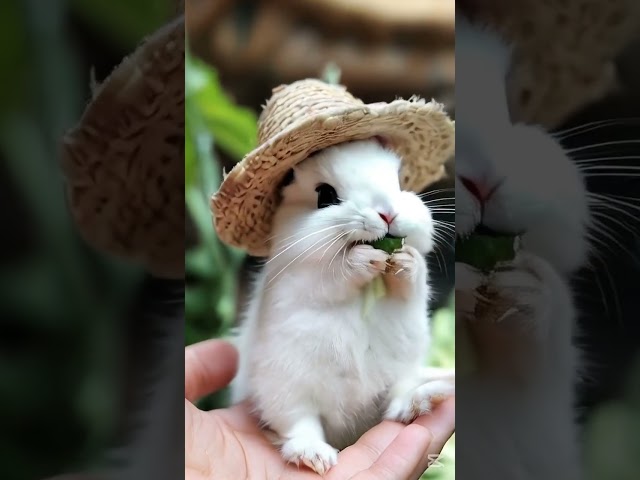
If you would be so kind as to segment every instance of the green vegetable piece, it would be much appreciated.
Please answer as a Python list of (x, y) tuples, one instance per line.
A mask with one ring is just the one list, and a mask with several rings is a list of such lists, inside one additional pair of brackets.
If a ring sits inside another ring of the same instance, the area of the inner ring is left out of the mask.
[[(362, 309), (362, 316), (365, 320), (368, 319), (370, 313), (376, 301), (386, 295), (386, 287), (382, 278), (377, 276), (370, 284), (365, 287)], [(404, 244), (404, 238), (388, 235), (369, 244), (375, 248), (382, 250), (389, 254), (390, 254), (402, 248)]]
[(455, 249), (455, 256), (456, 262), (465, 263), (485, 272), (493, 270), (498, 262), (510, 261), (514, 259), (516, 251), (516, 237), (509, 235), (489, 235), (474, 233), (467, 238), (456, 240)]
[(362, 308), (362, 318), (367, 320), (371, 311), (378, 300), (386, 295), (386, 288), (384, 281), (381, 277), (376, 277), (372, 282), (365, 287)]
[(404, 244), (404, 238), (387, 235), (386, 236), (371, 243), (374, 248), (385, 251), (386, 253), (391, 254), (397, 250), (401, 249)]

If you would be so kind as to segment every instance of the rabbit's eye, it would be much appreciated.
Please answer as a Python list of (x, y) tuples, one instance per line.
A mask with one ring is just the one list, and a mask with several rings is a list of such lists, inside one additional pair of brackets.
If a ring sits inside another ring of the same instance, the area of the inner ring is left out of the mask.
[(318, 195), (317, 206), (318, 209), (324, 208), (332, 205), (336, 205), (340, 203), (336, 190), (329, 184), (323, 183), (318, 186), (315, 191), (316, 191)]

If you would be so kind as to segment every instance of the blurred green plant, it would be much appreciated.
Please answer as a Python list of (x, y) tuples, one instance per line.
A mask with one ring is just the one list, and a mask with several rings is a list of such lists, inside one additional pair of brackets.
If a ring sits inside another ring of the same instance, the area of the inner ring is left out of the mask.
[[(0, 153), (11, 184), (14, 207), (22, 212), (17, 225), (6, 225), (8, 236), (22, 228), (30, 239), (20, 253), (11, 255), (10, 264), (0, 272), (0, 315), (3, 324), (2, 351), (0, 358), (0, 441), (0, 477), (15, 480), (39, 478), (58, 473), (64, 469), (82, 469), (96, 461), (113, 435), (117, 420), (121, 386), (117, 371), (121, 341), (119, 327), (144, 276), (141, 269), (93, 251), (79, 237), (66, 205), (63, 179), (57, 164), (60, 136), (79, 120), (88, 90), (89, 65), (82, 65), (77, 46), (70, 43), (69, 18), (95, 2), (68, 1), (10, 0), (0, 2), (0, 66), (2, 89), (0, 93)], [(121, 36), (120, 19), (113, 16), (103, 29), (119, 40), (119, 47), (129, 50), (145, 35), (157, 28), (166, 18), (150, 17), (149, 11), (126, 14), (131, 36)], [(131, 3), (126, 0), (109, 0), (112, 9)], [(158, 5), (168, 5), (168, 0), (154, 2)]]
[(198, 244), (185, 253), (185, 264), (188, 280), (185, 294), (186, 324), (185, 341), (187, 345), (215, 336), (221, 336), (232, 326), (235, 316), (236, 282), (244, 256), (243, 252), (223, 244), (217, 237), (213, 228), (208, 199), (217, 189), (222, 179), (220, 165), (215, 153), (214, 145), (235, 160), (239, 160), (243, 155), (253, 149), (257, 143), (257, 117), (252, 111), (236, 106), (228, 97), (219, 83), (215, 70), (190, 54), (187, 47), (185, 69), (185, 86), (186, 92), (185, 115), (185, 202), (198, 236)]
[(24, 99), (28, 89), (26, 81), (28, 77), (26, 68), (29, 62), (27, 50), (28, 37), (19, 19), (22, 13), (20, 4), (16, 1), (1, 1), (0, 6), (0, 44), (4, 46), (0, 51), (0, 83), (2, 87), (0, 91), (0, 108), (8, 109), (13, 107)]
[[(452, 294), (446, 306), (434, 313), (432, 320), (432, 344), (427, 363), (430, 366), (446, 368), (455, 368), (455, 298)], [(435, 464), (422, 475), (421, 480), (455, 480), (455, 433), (454, 436), (447, 442), (437, 463)]]
[(626, 387), (620, 397), (601, 406), (592, 414), (587, 423), (585, 431), (585, 460), (588, 480), (636, 480), (640, 471), (640, 357), (638, 357), (628, 378)]

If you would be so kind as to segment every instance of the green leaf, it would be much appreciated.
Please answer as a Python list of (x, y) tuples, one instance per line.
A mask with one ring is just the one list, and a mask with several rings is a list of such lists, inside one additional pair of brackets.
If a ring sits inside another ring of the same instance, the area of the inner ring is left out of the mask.
[(217, 143), (221, 148), (225, 152), (235, 159), (240, 159), (245, 155), (255, 148), (257, 141), (257, 129), (255, 117), (242, 110), (239, 110), (235, 107), (221, 103), (213, 103), (212, 99), (203, 100), (202, 113), (207, 126), (210, 131), (214, 133)]
[(185, 295), (188, 328), (185, 333), (187, 342), (198, 341), (212, 335), (224, 334), (234, 322), (236, 311), (236, 278), (245, 253), (221, 243), (215, 232), (208, 198), (219, 188), (222, 178), (220, 165), (215, 155), (214, 144), (231, 157), (237, 160), (254, 148), (257, 142), (257, 118), (254, 112), (236, 105), (227, 95), (221, 85), (214, 69), (190, 55), (187, 48), (185, 85), (186, 91), (185, 113), (186, 117), (185, 174), (186, 181), (185, 198), (186, 207), (198, 232), (199, 245), (185, 254), (187, 272), (196, 280), (195, 285), (189, 286)]
[(220, 148), (234, 158), (239, 159), (256, 147), (257, 141), (257, 116), (252, 110), (238, 106), (230, 99), (221, 86), (215, 70), (198, 59), (191, 56), (187, 50), (186, 61), (187, 74), (185, 83), (187, 102), (197, 107), (203, 123), (212, 135)]
[(386, 295), (386, 286), (382, 277), (377, 277), (371, 282), (365, 286), (361, 311), (361, 315), (364, 320), (367, 321), (372, 310), (378, 300)]
[(193, 324), (193, 320), (199, 317), (205, 316), (209, 310), (210, 300), (209, 290), (205, 286), (187, 286), (185, 289), (185, 313), (187, 320), (190, 324)]
[(217, 269), (210, 253), (206, 247), (206, 245), (200, 245), (185, 253), (185, 266), (188, 273), (197, 277), (204, 281), (211, 281), (217, 279)]
[(185, 200), (190, 214), (200, 235), (200, 240), (208, 244), (215, 243), (215, 235), (213, 230), (212, 217), (209, 207), (200, 190), (193, 188), (188, 188), (185, 192)]

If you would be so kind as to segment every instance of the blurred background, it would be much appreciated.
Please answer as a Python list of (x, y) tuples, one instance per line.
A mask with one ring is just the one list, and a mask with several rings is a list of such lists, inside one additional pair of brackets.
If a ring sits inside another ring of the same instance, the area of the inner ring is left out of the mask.
[[(91, 83), (104, 79), (143, 38), (161, 26), (186, 2), (191, 57), (187, 59), (187, 129), (185, 143), (187, 271), (185, 344), (227, 334), (246, 295), (246, 277), (258, 268), (256, 260), (222, 245), (213, 235), (207, 197), (217, 189), (222, 165), (228, 169), (256, 145), (256, 116), (274, 86), (306, 77), (320, 77), (332, 62), (340, 69), (342, 83), (366, 102), (386, 101), (415, 94), (439, 100), (455, 117), (454, 0), (242, 0), (2, 0), (0, 6), (0, 205), (2, 212), (0, 291), (0, 479), (37, 480), (64, 472), (102, 466), (105, 449), (124, 442), (136, 425), (126, 413), (134, 405), (146, 405), (136, 392), (146, 366), (155, 362), (150, 340), (155, 336), (147, 305), (176, 292), (174, 286), (150, 277), (138, 266), (95, 250), (82, 241), (65, 205), (64, 180), (58, 167), (60, 137), (77, 123), (91, 95)], [(580, 415), (583, 420), (590, 478), (636, 480), (640, 469), (640, 383), (637, 279), (640, 273), (638, 232), (623, 213), (609, 224), (625, 247), (606, 252), (605, 261), (581, 273), (579, 302), (583, 314), (581, 342), (590, 350), (588, 378), (581, 384)], [(626, 120), (573, 139), (572, 148), (605, 141), (638, 140), (640, 111), (638, 41), (622, 51), (618, 64), (623, 89), (567, 118), (560, 129), (613, 118)], [(430, 361), (436, 365), (453, 366), (453, 243), (444, 240), (429, 261), (437, 294), (433, 324), (436, 344)], [(640, 195), (633, 168), (609, 177), (592, 178), (591, 189), (599, 193), (625, 196), (626, 210), (636, 214)], [(638, 148), (629, 143), (622, 148), (593, 153), (637, 169)], [(454, 478), (454, 440), (445, 449), (442, 468), (431, 468), (425, 478)], [(225, 392), (203, 402), (204, 409), (226, 404)], [(446, 179), (429, 189), (451, 189), (454, 183)], [(441, 204), (448, 204), (452, 191), (443, 191)], [(453, 215), (440, 214), (440, 221), (453, 221)], [(630, 232), (616, 221), (632, 226)]]
[(456, 0), (457, 8), (478, 21), (493, 26), (516, 45), (515, 57), (524, 72), (522, 85), (513, 86), (511, 114), (521, 120), (542, 125), (553, 134), (579, 165), (588, 165), (583, 174), (589, 194), (594, 224), (590, 233), (592, 252), (588, 263), (573, 278), (574, 299), (578, 314), (575, 336), (576, 345), (581, 349), (582, 363), (576, 383), (577, 393), (575, 416), (580, 426), (587, 480), (640, 479), (640, 333), (638, 288), (640, 276), (640, 179), (638, 175), (640, 150), (640, 3), (631, 1), (568, 0), (561, 2), (486, 0)]
[(144, 374), (140, 369), (151, 335), (148, 302), (167, 297), (166, 284), (148, 276), (139, 266), (94, 250), (81, 239), (66, 204), (64, 180), (58, 165), (61, 136), (76, 125), (91, 96), (90, 84), (106, 77), (139, 42), (175, 14), (178, 1), (168, 0), (3, 0), (0, 4), (0, 203), (2, 214), (0, 289), (0, 479), (15, 480), (41, 479), (64, 472), (96, 468), (102, 465), (106, 448), (121, 444), (134, 427), (128, 413)]
[[(185, 80), (186, 95), (185, 198), (188, 215), (186, 230), (186, 314), (187, 318), (186, 345), (214, 336), (227, 336), (246, 300), (248, 278), (260, 268), (258, 260), (223, 244), (215, 237), (207, 200), (220, 184), (222, 168), (228, 170), (247, 153), (257, 146), (257, 118), (273, 87), (308, 77), (323, 78), (339, 73), (341, 82), (353, 94), (366, 102), (390, 101), (398, 97), (407, 98), (415, 94), (444, 103), (450, 115), (454, 116), (454, 4), (448, 0), (352, 1), (328, 0), (220, 1), (186, 0), (186, 19), (189, 47)], [(453, 239), (444, 222), (437, 250), (428, 258), (436, 294), (433, 322), (435, 345), (429, 360), (431, 364), (451, 367), (454, 363), (453, 276)], [(440, 464), (428, 470), (424, 478), (453, 479), (455, 474), (453, 439), (446, 447)], [(431, 186), (433, 205), (453, 206), (453, 180), (449, 177)], [(201, 401), (202, 409), (227, 405), (227, 391)], [(452, 212), (435, 215), (442, 222), (454, 221)]]

